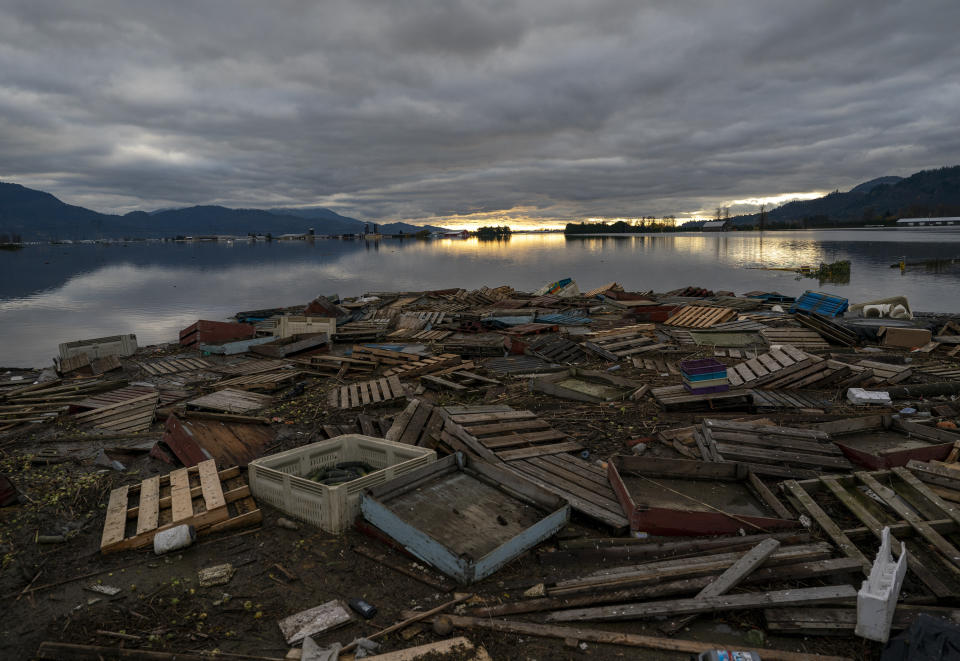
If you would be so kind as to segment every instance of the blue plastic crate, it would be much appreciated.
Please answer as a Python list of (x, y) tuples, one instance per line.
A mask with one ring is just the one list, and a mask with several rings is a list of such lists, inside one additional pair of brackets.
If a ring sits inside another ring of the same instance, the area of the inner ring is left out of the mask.
[(794, 304), (788, 311), (792, 313), (798, 311), (811, 313), (815, 312), (822, 315), (833, 317), (841, 315), (847, 310), (849, 305), (848, 299), (819, 292), (810, 291), (806, 291)]

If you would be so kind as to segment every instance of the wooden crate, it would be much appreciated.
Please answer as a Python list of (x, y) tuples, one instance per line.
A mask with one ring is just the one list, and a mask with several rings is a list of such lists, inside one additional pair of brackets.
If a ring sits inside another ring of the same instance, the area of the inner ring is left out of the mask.
[(570, 507), (564, 500), (511, 472), (458, 453), (369, 490), (362, 496), (361, 510), (365, 519), (394, 539), (410, 552), (462, 584), (469, 584), (488, 576), (504, 565), (562, 529), (569, 519)]
[(207, 460), (194, 467), (175, 470), (167, 475), (149, 478), (138, 485), (120, 487), (111, 492), (100, 546), (101, 554), (139, 548), (152, 544), (154, 536), (159, 532), (181, 524), (192, 525), (199, 534), (229, 530), (251, 526), (260, 522), (263, 517), (237, 467), (218, 472), (214, 460)]

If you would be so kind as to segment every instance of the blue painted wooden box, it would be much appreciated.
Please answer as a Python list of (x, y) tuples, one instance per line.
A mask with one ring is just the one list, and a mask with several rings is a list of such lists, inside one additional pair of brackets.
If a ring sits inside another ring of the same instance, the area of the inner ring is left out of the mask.
[(569, 520), (570, 506), (566, 501), (508, 470), (457, 453), (364, 492), (361, 501), (361, 512), (365, 519), (404, 546), (408, 551), (464, 585), (487, 577), (518, 556), (557, 533)]

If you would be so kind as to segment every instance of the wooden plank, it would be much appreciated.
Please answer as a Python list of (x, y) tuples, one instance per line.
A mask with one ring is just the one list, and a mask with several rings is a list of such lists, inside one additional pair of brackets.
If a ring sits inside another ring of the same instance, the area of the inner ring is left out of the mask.
[(583, 448), (581, 444), (575, 441), (568, 442), (551, 445), (539, 446), (498, 452), (496, 456), (505, 461), (509, 461), (551, 454), (555, 454), (579, 450)]
[(660, 616), (754, 609), (773, 606), (808, 605), (836, 602), (855, 602), (858, 590), (848, 585), (799, 588), (759, 593), (747, 593), (705, 598), (693, 598), (568, 610), (547, 614), (547, 620), (555, 622), (584, 621), (609, 621), (632, 620)]
[(399, 415), (384, 436), (386, 440), (395, 441), (402, 436), (414, 413), (423, 401), (419, 399), (413, 399), (408, 404), (404, 411)]
[(398, 376), (394, 375), (388, 377), (387, 380), (389, 384), (392, 395), (392, 398), (404, 397), (406, 394)]
[(176, 522), (189, 518), (193, 515), (193, 509), (189, 477), (187, 469), (178, 469), (170, 472), (171, 500), (172, 522)]
[(122, 541), (125, 535), (125, 529), (127, 518), (127, 511), (129, 487), (125, 485), (116, 489), (112, 490), (109, 498), (105, 522), (101, 542), (101, 549), (109, 547)]
[(211, 511), (226, 505), (219, 476), (215, 462), (212, 458), (198, 463), (198, 469), (205, 506), (207, 511)]
[(155, 476), (147, 479), (142, 482), (138, 512), (136, 534), (140, 534), (154, 529), (158, 526), (159, 512), (159, 476)]
[[(766, 539), (746, 553), (714, 580), (697, 593), (695, 599), (707, 599), (724, 595), (742, 582), (755, 570), (773, 553), (779, 548), (780, 542), (775, 539)], [(669, 633), (675, 633), (692, 622), (696, 615), (690, 615), (661, 625), (660, 630)]]
[(783, 483), (788, 493), (794, 497), (834, 542), (844, 555), (859, 561), (864, 573), (869, 574), (872, 564), (840, 528), (812, 498), (796, 480), (788, 480)]

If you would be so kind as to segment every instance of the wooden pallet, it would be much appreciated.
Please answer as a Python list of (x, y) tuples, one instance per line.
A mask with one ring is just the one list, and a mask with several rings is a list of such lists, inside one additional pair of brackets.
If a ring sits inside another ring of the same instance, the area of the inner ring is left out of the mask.
[(708, 328), (716, 324), (731, 320), (737, 315), (737, 311), (731, 308), (688, 305), (682, 308), (664, 322), (664, 325), (694, 328)]
[(625, 530), (629, 524), (627, 519), (605, 472), (601, 468), (573, 455), (562, 453), (517, 460), (509, 462), (508, 468), (530, 481), (556, 494), (570, 503), (571, 508), (618, 531)]
[(238, 376), (217, 382), (214, 387), (218, 389), (228, 388), (242, 390), (264, 392), (270, 392), (290, 386), (304, 377), (305, 373), (301, 371), (284, 369), (272, 372), (264, 372)]
[(832, 408), (833, 402), (815, 394), (809, 394), (794, 390), (789, 392), (783, 391), (754, 389), (752, 393), (753, 404), (757, 412), (767, 412), (796, 409), (809, 409), (818, 410)]
[(529, 411), (519, 411), (503, 405), (484, 405), (480, 406), (445, 406), (446, 423), (440, 437), (451, 450), (468, 452), (484, 460), (506, 462), (540, 456), (583, 450), (582, 446), (564, 433), (555, 429)]
[(107, 430), (119, 433), (134, 433), (147, 430), (152, 423), (159, 401), (159, 391), (154, 391), (116, 403), (86, 411), (75, 415), (74, 419), (79, 424), (92, 424), (95, 428)]
[(291, 366), (292, 362), (285, 360), (253, 359), (251, 358), (224, 365), (213, 365), (209, 367), (210, 370), (226, 376), (235, 376), (253, 374), (273, 371)]
[(666, 374), (679, 376), (681, 373), (675, 362), (671, 362), (661, 358), (648, 358), (634, 357), (632, 360), (634, 367), (647, 371), (651, 371), (660, 374)]
[(394, 403), (401, 398), (406, 398), (407, 392), (396, 375), (352, 384), (332, 389), (328, 395), (328, 403), (331, 408), (345, 409)]
[(69, 357), (59, 360), (57, 371), (62, 375), (65, 375), (83, 368), (90, 366), (91, 362), (90, 356), (86, 352), (82, 352)]
[(798, 428), (761, 425), (732, 421), (708, 419), (703, 421), (695, 433), (694, 438), (704, 460), (717, 462), (734, 461), (746, 465), (754, 474), (799, 479), (814, 477), (826, 472), (850, 472), (854, 467), (825, 432)]
[(728, 369), (728, 377), (732, 387), (738, 387), (751, 388), (778, 381), (785, 377), (802, 374), (806, 375), (805, 371), (812, 366), (816, 367), (825, 361), (821, 358), (804, 352), (790, 345), (785, 345), (733, 366)]
[(606, 333), (600, 336), (595, 336), (584, 342), (583, 346), (606, 360), (614, 362), (624, 359), (635, 354), (651, 351), (651, 345), (657, 344), (656, 340), (645, 330), (630, 330), (614, 334)]
[[(141, 396), (158, 392), (158, 389), (150, 386), (127, 386), (100, 393), (90, 395), (78, 401), (71, 402), (70, 405), (76, 409), (82, 409), (86, 410), (102, 408), (114, 404), (118, 404)], [(161, 404), (165, 403), (161, 396)]]
[(354, 422), (346, 424), (326, 424), (319, 426), (315, 430), (321, 440), (334, 438), (341, 435), (350, 434), (360, 434), (377, 438), (384, 438), (394, 421), (390, 416), (375, 417), (364, 414), (358, 414)]
[(751, 391), (747, 389), (732, 389), (728, 391), (702, 394), (689, 393), (682, 385), (651, 388), (650, 393), (661, 407), (667, 410), (722, 410), (726, 409), (747, 410), (752, 407)]
[(808, 350), (824, 350), (829, 349), (830, 345), (817, 331), (806, 328), (768, 328), (761, 330), (760, 334), (769, 345), (776, 345), (785, 344)]
[(559, 327), (555, 324), (545, 323), (529, 323), (525, 324), (520, 324), (509, 327), (505, 332), (511, 335), (523, 336), (557, 332)]
[(448, 390), (461, 393), (471, 392), (488, 388), (502, 384), (498, 380), (485, 377), (465, 369), (457, 369), (455, 370), (445, 370), (435, 374), (422, 375), (418, 378), (424, 386), (433, 390)]
[(941, 365), (918, 367), (917, 371), (925, 376), (938, 379), (956, 380), (960, 379), (960, 365), (954, 364), (939, 364)]
[(492, 333), (471, 334), (467, 333), (456, 333), (445, 339), (441, 345), (444, 353), (453, 353), (463, 356), (501, 356), (505, 353), (504, 335)]
[(356, 321), (350, 322), (338, 327), (334, 336), (334, 340), (338, 342), (364, 341), (375, 340), (385, 335), (390, 324), (390, 319), (375, 319), (367, 321)]
[(797, 322), (815, 331), (830, 342), (839, 345), (852, 347), (858, 345), (859, 339), (857, 335), (831, 318), (817, 313), (809, 313), (797, 312), (794, 316)]
[(155, 476), (133, 486), (123, 486), (111, 492), (100, 546), (101, 554), (139, 548), (152, 544), (155, 534), (177, 525), (190, 524), (201, 534), (254, 526), (262, 520), (262, 514), (250, 494), (250, 490), (236, 466), (218, 473), (214, 460), (206, 460), (194, 467), (178, 469), (164, 476)]
[(400, 351), (360, 345), (353, 345), (351, 357), (358, 359), (366, 360), (381, 365), (401, 365), (421, 360), (422, 356), (416, 353)]
[[(932, 595), (940, 599), (956, 599), (960, 593), (960, 583), (957, 576), (960, 565), (960, 551), (945, 536), (960, 526), (960, 511), (955, 504), (960, 495), (960, 481), (956, 472), (936, 464), (911, 461), (907, 466), (874, 472), (858, 472), (851, 476), (839, 477), (828, 476), (802, 481), (789, 480), (783, 483), (784, 492), (798, 511), (809, 516), (832, 541), (842, 554), (857, 561), (865, 574), (869, 574), (883, 529), (888, 526), (892, 534), (894, 555), (899, 555), (902, 545), (908, 549), (908, 569)], [(827, 512), (843, 511), (843, 517), (835, 519)], [(864, 489), (870, 489), (870, 498), (864, 496)]]
[(755, 332), (770, 328), (767, 325), (755, 320), (747, 319), (740, 319), (714, 324), (711, 328), (712, 330), (730, 332)]
[(104, 373), (120, 369), (122, 368), (122, 364), (118, 355), (108, 355), (96, 359), (91, 362), (90, 367), (93, 374), (98, 376)]
[(527, 348), (527, 353), (539, 357), (552, 363), (571, 364), (578, 364), (586, 361), (586, 353), (582, 346), (565, 338), (554, 336), (549, 336), (531, 342)]
[(201, 358), (173, 358), (149, 362), (139, 363), (140, 367), (149, 374), (155, 376), (163, 375), (195, 370), (206, 370), (214, 367), (211, 363)]
[(438, 443), (440, 434), (445, 422), (445, 417), (441, 408), (423, 400), (417, 398), (410, 401), (406, 409), (396, 417), (393, 423), (383, 436), (388, 440), (422, 447), (435, 448)]
[(726, 357), (740, 359), (749, 359), (757, 357), (758, 353), (755, 349), (731, 348), (715, 348), (712, 354), (716, 357)]
[(273, 396), (227, 388), (187, 401), (187, 407), (197, 409), (239, 414), (247, 414), (271, 406), (274, 400)]
[(388, 334), (388, 339), (401, 339), (422, 342), (440, 342), (454, 333), (452, 331), (444, 330), (425, 330), (399, 329)]
[(899, 383), (909, 378), (913, 375), (913, 370), (911, 366), (907, 365), (895, 365), (876, 361), (862, 360), (855, 363), (860, 367), (871, 370), (874, 378), (867, 382), (870, 385), (886, 384), (891, 385)]
[(464, 363), (458, 354), (445, 353), (437, 356), (420, 357), (420, 360), (400, 365), (385, 371), (385, 377), (396, 376), (403, 378), (408, 378), (439, 371), (454, 367)]

